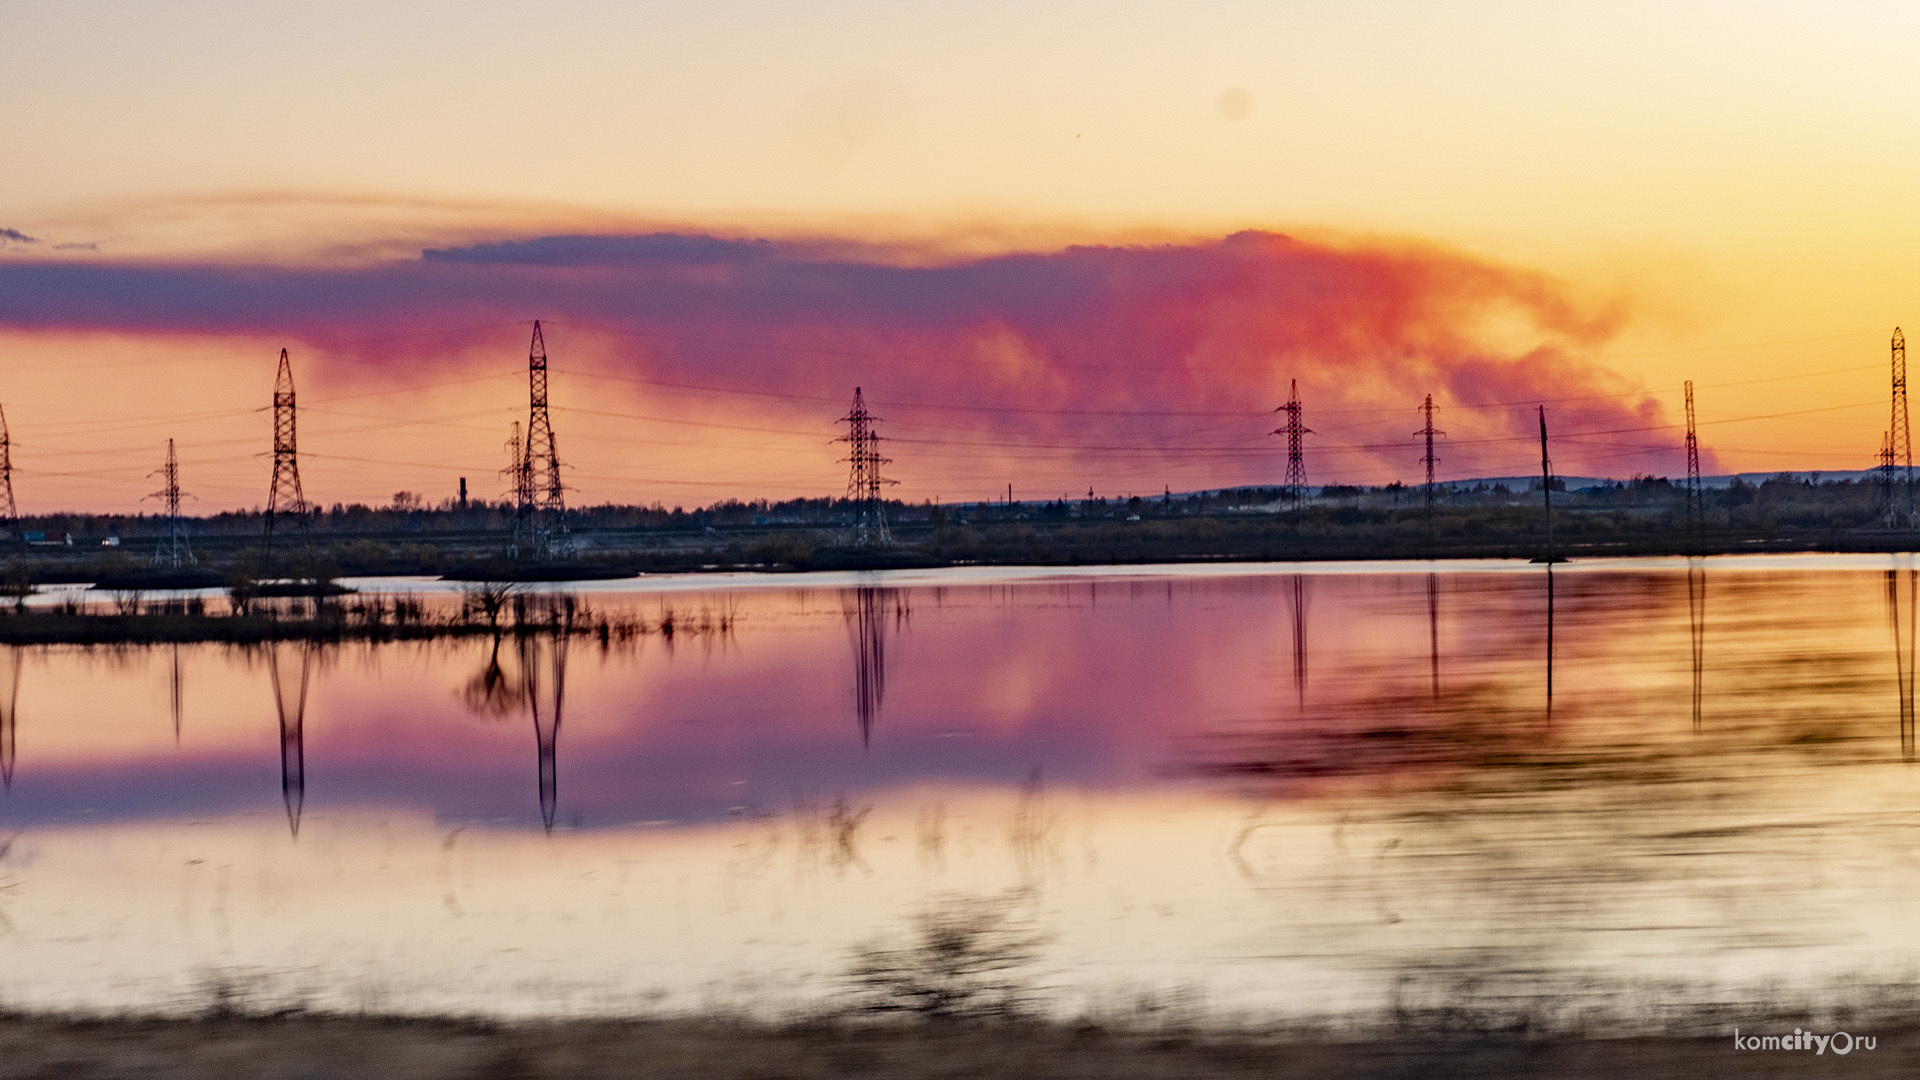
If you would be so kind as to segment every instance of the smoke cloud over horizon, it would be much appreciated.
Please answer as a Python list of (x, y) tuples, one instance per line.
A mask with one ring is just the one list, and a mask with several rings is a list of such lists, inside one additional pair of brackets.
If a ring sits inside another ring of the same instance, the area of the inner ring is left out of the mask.
[[(396, 401), (428, 376), (523, 362), (527, 321), (545, 320), (561, 410), (562, 453), (607, 483), (579, 482), (584, 502), (680, 497), (611, 479), (611, 459), (638, 452), (595, 440), (618, 429), (694, 445), (712, 438), (743, 454), (766, 441), (766, 468), (735, 467), (728, 495), (818, 494), (833, 475), (832, 423), (858, 384), (881, 415), (903, 495), (975, 499), (1006, 489), (1035, 498), (1095, 487), (1101, 495), (1277, 482), (1285, 465), (1274, 412), (1296, 382), (1305, 405), (1309, 478), (1315, 484), (1419, 478), (1418, 405), (1430, 393), (1439, 407), (1441, 477), (1530, 474), (1539, 468), (1536, 403), (1547, 404), (1557, 474), (1623, 476), (1683, 469), (1678, 431), (1651, 397), (1591, 359), (1628, 321), (1622, 305), (1590, 305), (1551, 277), (1432, 247), (1381, 242), (1339, 245), (1246, 231), (1214, 241), (1150, 246), (1090, 246), (926, 264), (853, 243), (736, 239), (698, 234), (556, 236), (425, 250), (418, 259), (358, 267), (309, 269), (90, 262), (0, 261), (0, 326), (20, 331), (77, 331), (163, 338), (270, 338), (319, 354), (302, 385), (322, 395), (392, 390)], [(819, 445), (820, 468), (792, 477), (793, 447)], [(358, 452), (379, 457), (379, 438), (361, 438)]]

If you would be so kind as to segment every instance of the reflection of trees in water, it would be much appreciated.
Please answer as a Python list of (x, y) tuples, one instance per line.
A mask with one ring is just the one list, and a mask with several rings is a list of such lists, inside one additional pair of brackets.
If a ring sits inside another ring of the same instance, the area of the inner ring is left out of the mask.
[(304, 720), (314, 649), (311, 643), (282, 642), (268, 646), (267, 659), (279, 720), (283, 795), (291, 831), (297, 838), (305, 793), (304, 754)]
[(891, 588), (863, 586), (855, 589), (842, 591), (843, 612), (852, 630), (855, 653), (855, 693), (856, 713), (864, 746), (870, 745), (873, 724), (881, 711), (885, 688), (887, 623), (890, 618), (896, 630), (903, 628), (910, 612), (902, 592)]
[[(1227, 845), (1226, 858), (1270, 907), (1269, 924), (1288, 928), (1285, 946), (1334, 966), (1389, 959), (1399, 1007), (1416, 1020), (1450, 1009), (1491, 1014), (1517, 1000), (1545, 1010), (1584, 1000), (1594, 931), (1616, 932), (1636, 955), (1709, 956), (1764, 940), (1811, 955), (1838, 943), (1857, 925), (1846, 875), (1811, 871), (1830, 850), (1876, 850), (1888, 843), (1877, 815), (1837, 816), (1826, 803), (1834, 765), (1883, 765), (1888, 757), (1885, 638), (1861, 640), (1857, 602), (1813, 604), (1759, 574), (1716, 577), (1716, 669), (1733, 674), (1716, 688), (1716, 727), (1702, 731), (1706, 572), (1698, 566), (1613, 581), (1555, 573), (1560, 611), (1487, 620), (1489, 635), (1525, 626), (1524, 651), (1469, 650), (1436, 699), (1417, 659), (1418, 642), (1374, 667), (1325, 678), (1314, 711), (1298, 719), (1281, 702), (1259, 727), (1225, 727), (1187, 745), (1186, 767), (1238, 786), (1261, 801)], [(1877, 582), (1895, 658), (1903, 754), (1913, 754), (1919, 574), (1902, 565)], [(1560, 686), (1551, 732), (1539, 726), (1541, 685), (1515, 671), (1540, 672), (1543, 614), (1574, 627), (1559, 640), (1574, 662)], [(1691, 663), (1657, 685), (1641, 643), (1677, 661), (1683, 624)], [(1518, 587), (1544, 606), (1548, 581), (1527, 575)], [(1693, 736), (1682, 718), (1680, 693), (1691, 698)]]
[(1390, 778), (1421, 773), (1441, 774), (1521, 763), (1529, 754), (1548, 748), (1538, 727), (1537, 714), (1514, 686), (1493, 682), (1465, 684), (1445, 690), (1437, 700), (1411, 689), (1318, 704), (1310, 715), (1252, 729), (1213, 732), (1190, 741), (1179, 771), (1225, 779), (1242, 778), (1270, 794), (1282, 795), (1323, 782), (1348, 778)]
[[(1377, 971), (1392, 982), (1394, 1011), (1423, 1026), (1454, 1016), (1465, 1031), (1489, 1022), (1550, 1019), (1564, 1009), (1603, 1017), (1664, 982), (1667, 1000), (1722, 1000), (1726, 986), (1689, 985), (1694, 963), (1760, 947), (1813, 958), (1855, 936), (1857, 893), (1823, 876), (1822, 851), (1869, 850), (1885, 839), (1883, 825), (1835, 820), (1821, 809), (1798, 819), (1777, 786), (1711, 772), (1618, 777), (1623, 761), (1605, 760), (1476, 777), (1459, 785), (1352, 794), (1249, 818), (1227, 854), (1262, 907), (1272, 941), (1255, 938), (1250, 948), (1336, 968)], [(1595, 960), (1596, 941), (1618, 941), (1621, 955), (1671, 958), (1660, 977), (1629, 964), (1627, 974)]]
[(821, 859), (838, 873), (853, 865), (869, 875), (873, 872), (860, 852), (860, 830), (873, 808), (871, 804), (854, 805), (843, 792), (830, 803), (824, 806), (810, 799), (798, 800), (793, 808), (792, 817), (799, 849), (804, 860)]
[(461, 688), (457, 696), (470, 711), (488, 719), (506, 719), (524, 712), (531, 717), (535, 729), (539, 796), (543, 827), (550, 833), (557, 817), (557, 739), (563, 716), (566, 670), (576, 608), (570, 597), (514, 598), (517, 618), (528, 628), (512, 634), (512, 648), (505, 648), (506, 634), (494, 634), (485, 663)]
[(526, 684), (517, 673), (509, 673), (502, 661), (502, 637), (496, 634), (492, 639), (487, 662), (460, 690), (460, 700), (472, 712), (485, 718), (502, 719), (517, 713), (530, 702)]
[[(1273, 938), (1250, 946), (1337, 968), (1384, 969), (1403, 1015), (1421, 1024), (1452, 1012), (1475, 1026), (1507, 1009), (1594, 1009), (1644, 990), (1594, 958), (1595, 941), (1621, 941), (1620, 956), (1667, 957), (1674, 998), (1692, 991), (1687, 965), (1759, 947), (1795, 950), (1811, 964), (1857, 937), (1859, 898), (1874, 895), (1873, 875), (1831, 853), (1896, 850), (1875, 777), (1891, 757), (1886, 645), (1893, 645), (1902, 755), (1914, 755), (1920, 577), (1903, 562), (1878, 581), (1853, 575), (1797, 585), (1774, 574), (1715, 572), (1716, 725), (1703, 729), (1707, 573), (1700, 564), (1649, 574), (1531, 576), (1448, 590), (1455, 672), (1433, 693), (1434, 606), (1429, 592), (1427, 643), (1405, 632), (1401, 649), (1354, 664), (1324, 647), (1315, 708), (1303, 716), (1276, 700), (1257, 725), (1217, 722), (1212, 733), (1184, 744), (1180, 765), (1255, 797), (1257, 808), (1227, 840), (1227, 860), (1262, 904)], [(1416, 582), (1394, 612), (1406, 632), (1418, 625)], [(1545, 678), (1555, 682), (1551, 730), (1541, 727)], [(1862, 804), (1847, 801), (1848, 775), (1860, 777)], [(1876, 773), (1834, 774), (1845, 765), (1872, 766)], [(1565, 651), (1569, 670), (1543, 670)], [(1542, 653), (1551, 626), (1558, 651)]]
[(905, 1012), (939, 1018), (1012, 1017), (1027, 1012), (1034, 988), (1021, 971), (1038, 959), (1047, 938), (1035, 925), (1032, 890), (1012, 889), (995, 895), (948, 895), (913, 917), (911, 934), (905, 943), (872, 944), (856, 949), (849, 974), (862, 1008), (877, 1012)]

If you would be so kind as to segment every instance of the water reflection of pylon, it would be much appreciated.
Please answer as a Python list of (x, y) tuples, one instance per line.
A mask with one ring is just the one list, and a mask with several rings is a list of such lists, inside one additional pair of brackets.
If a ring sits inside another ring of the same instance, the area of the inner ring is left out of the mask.
[(519, 641), (522, 678), (536, 732), (540, 805), (544, 830), (550, 833), (554, 826), (557, 810), (557, 737), (563, 714), (568, 632), (563, 630), (552, 635), (535, 633), (522, 635)]
[(1554, 632), (1555, 628), (1555, 601), (1553, 567), (1550, 561), (1546, 567), (1546, 661), (1545, 684), (1545, 721), (1550, 726), (1552, 721), (1555, 650)]
[(852, 591), (851, 597), (843, 593), (843, 607), (853, 624), (855, 636), (856, 713), (862, 736), (863, 748), (869, 747), (873, 725), (881, 710), (885, 687), (885, 657), (886, 619), (890, 613), (897, 619), (904, 617), (904, 610), (899, 606), (895, 589), (862, 587)]
[(1433, 701), (1439, 701), (1440, 686), (1437, 619), (1437, 574), (1430, 572), (1427, 578), (1427, 592), (1429, 623), (1431, 695)]
[[(283, 796), (292, 833), (297, 839), (305, 792), (304, 763), (304, 717), (311, 669), (312, 645), (281, 643), (269, 646), (267, 658), (280, 725), (280, 736)], [(298, 650), (297, 678), (290, 671), (294, 665), (293, 650)], [(282, 652), (287, 652), (285, 667), (290, 670), (283, 672)]]
[(1912, 761), (1915, 755), (1915, 630), (1916, 572), (1911, 566), (1907, 571), (1907, 601), (1903, 628), (1898, 569), (1886, 570), (1888, 607), (1893, 639), (1900, 700), (1900, 734), (1903, 760)]
[(1706, 582), (1704, 567), (1696, 559), (1688, 568), (1688, 577), (1691, 658), (1692, 666), (1692, 720), (1694, 732), (1699, 733), (1702, 727), (1704, 653)]
[(1306, 595), (1303, 575), (1295, 574), (1292, 581), (1291, 607), (1293, 666), (1292, 670), (1296, 691), (1297, 704), (1303, 708), (1308, 675), (1307, 658)]
[(22, 660), (19, 648), (9, 648), (4, 651), (6, 672), (1, 676), (6, 681), (5, 696), (0, 702), (4, 707), (0, 712), (0, 778), (5, 789), (10, 790), (15, 765), (17, 708)]
[(181, 740), (183, 705), (183, 679), (180, 658), (180, 646), (176, 643), (171, 646), (170, 699), (172, 720), (177, 744)]

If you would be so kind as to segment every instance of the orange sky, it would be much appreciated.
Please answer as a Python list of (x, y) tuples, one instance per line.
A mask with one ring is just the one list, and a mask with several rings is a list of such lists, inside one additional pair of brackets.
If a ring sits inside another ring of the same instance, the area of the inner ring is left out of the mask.
[[(1860, 4), (1816, 15), (1791, 5), (1012, 4), (963, 1), (934, 10), (875, 4), (554, 4), (535, 17), (516, 6), (213, 4), (168, 9), (80, 3), (12, 12), (0, 128), (15, 167), (0, 175), (0, 392), (11, 423), (22, 508), (134, 509), (173, 436), (198, 510), (250, 505), (264, 497), (272, 359), (286, 345), (300, 365), (303, 475), (316, 501), (385, 501), (397, 490), (494, 492), (507, 424), (522, 413), (526, 322), (551, 320), (557, 419), (579, 502), (831, 493), (844, 483), (829, 440), (855, 378), (883, 403), (903, 497), (1150, 492), (1277, 477), (1260, 417), (1302, 379), (1314, 481), (1412, 479), (1420, 397), (1443, 401), (1443, 473), (1505, 471), (1519, 400), (1547, 400), (1567, 431), (1602, 431), (1555, 453), (1563, 472), (1673, 471), (1681, 380), (1698, 383), (1703, 442), (1724, 469), (1864, 468), (1886, 427), (1886, 335), (1909, 311), (1920, 210), (1920, 101), (1901, 50), (1920, 22), (1910, 5)], [(560, 235), (626, 237), (656, 233), (791, 241), (756, 288), (722, 280), (741, 252), (669, 259), (696, 316), (664, 310), (656, 280), (604, 252), (562, 268), (492, 265), (466, 296), (421, 251)], [(1336, 282), (1321, 290), (1293, 254), (1236, 277), (1214, 256), (1240, 231), (1291, 235)], [(1107, 246), (1095, 288), (1061, 251), (1072, 243)], [(1401, 269), (1385, 292), (1362, 279), (1383, 258)], [(808, 267), (833, 265), (826, 313)]]

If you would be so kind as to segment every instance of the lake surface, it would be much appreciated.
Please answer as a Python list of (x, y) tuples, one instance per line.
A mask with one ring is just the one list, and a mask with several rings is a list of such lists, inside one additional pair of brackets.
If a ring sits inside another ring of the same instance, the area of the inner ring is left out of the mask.
[[(638, 638), (235, 647), (23, 648), (0, 653), (0, 1007), (184, 1012), (219, 1004), (522, 1016), (714, 1010), (772, 1017), (859, 1004), (853, 972), (928, 960), (929, 934), (958, 925), (1027, 1006), (1067, 1017), (1354, 1018), (1432, 1007), (1625, 1020), (1705, 1003), (1848, 1000), (1915, 978), (1920, 952), (1920, 775), (1913, 762), (1914, 564), (1906, 557), (1789, 556), (1564, 564), (1478, 563), (928, 571), (783, 577), (710, 576), (581, 585), (578, 602), (676, 626)], [(389, 580), (357, 584), (457, 605), (455, 585)]]

